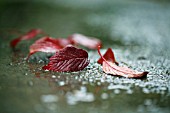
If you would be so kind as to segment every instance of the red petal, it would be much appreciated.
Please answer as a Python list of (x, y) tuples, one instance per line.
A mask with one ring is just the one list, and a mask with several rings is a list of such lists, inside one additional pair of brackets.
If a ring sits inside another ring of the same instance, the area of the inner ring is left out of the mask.
[(50, 58), (50, 61), (48, 65), (43, 67), (44, 70), (49, 70), (59, 72), (71, 72), (83, 70), (89, 63), (88, 57), (88, 53), (85, 50), (76, 48), (73, 46), (70, 45), (56, 52), (56, 54)]
[(42, 30), (38, 29), (33, 29), (31, 30), (27, 33), (26, 34), (15, 39), (10, 42), (10, 46), (14, 48), (21, 40), (28, 40), (33, 38), (39, 34), (42, 33)]
[[(106, 52), (103, 56), (107, 61), (118, 64), (115, 59), (114, 54), (111, 48), (108, 48)], [(97, 62), (100, 64), (104, 63), (103, 62), (102, 56)]]
[(100, 40), (92, 37), (88, 37), (81, 34), (74, 34), (68, 37), (73, 43), (78, 44), (79, 44), (86, 47), (90, 49), (96, 49), (99, 47), (97, 46), (102, 46), (102, 44)]
[(148, 72), (138, 72), (127, 67), (122, 67), (118, 66), (114, 63), (106, 60), (101, 54), (99, 49), (98, 48), (98, 52), (101, 57), (103, 60), (103, 71), (108, 74), (116, 75), (130, 78), (142, 78), (147, 76)]

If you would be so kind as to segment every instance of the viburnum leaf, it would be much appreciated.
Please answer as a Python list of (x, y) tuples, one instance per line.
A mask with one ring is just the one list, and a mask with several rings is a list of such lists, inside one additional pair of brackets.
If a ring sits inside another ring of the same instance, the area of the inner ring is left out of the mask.
[(66, 47), (68, 45), (74, 45), (74, 44), (71, 40), (63, 38), (57, 38), (58, 44), (59, 45), (61, 45), (59, 46), (63, 48)]
[(97, 46), (102, 46), (102, 44), (100, 40), (96, 38), (92, 37), (90, 37), (80, 34), (74, 34), (68, 37), (68, 39), (69, 39), (74, 43), (78, 45), (81, 45), (86, 47), (90, 49), (96, 49), (99, 47)]
[[(115, 58), (114, 54), (111, 48), (108, 48), (104, 55), (103, 56), (107, 61), (118, 64), (115, 59)], [(97, 62), (102, 65), (103, 61), (102, 56)]]
[(30, 50), (29, 56), (37, 52), (49, 52), (54, 53), (58, 50), (62, 48), (58, 43), (58, 41), (57, 40), (50, 37), (44, 37), (42, 38), (41, 38), (36, 41), (35, 40), (35, 44), (34, 42), (30, 47), (29, 52)]
[(43, 69), (45, 70), (49, 70), (57, 72), (71, 72), (83, 70), (89, 63), (88, 57), (88, 53), (84, 50), (83, 49), (79, 49), (71, 45), (66, 46), (65, 48), (61, 49), (55, 53), (55, 55), (50, 58), (50, 63), (49, 61), (48, 65), (44, 66)]
[(28, 40), (33, 38), (38, 35), (38, 34), (43, 33), (41, 29), (33, 29), (31, 30), (24, 35), (19, 37), (15, 39), (10, 42), (10, 46), (14, 48), (21, 40)]
[(115, 65), (117, 64), (104, 58), (104, 56), (102, 56), (99, 49), (101, 48), (98, 48), (98, 52), (101, 57), (103, 60), (102, 64), (103, 70), (105, 73), (114, 75), (121, 76), (129, 78), (142, 78), (147, 76), (148, 72), (138, 72), (127, 67), (122, 67)]

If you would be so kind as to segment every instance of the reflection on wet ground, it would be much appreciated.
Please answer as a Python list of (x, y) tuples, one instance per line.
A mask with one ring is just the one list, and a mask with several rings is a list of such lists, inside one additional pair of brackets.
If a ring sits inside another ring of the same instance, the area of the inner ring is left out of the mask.
[[(151, 2), (121, 2), (111, 1), (105, 2), (100, 0), (93, 2), (83, 2), (75, 0), (77, 2), (65, 2), (58, 0), (52, 6), (50, 1), (44, 4), (30, 3), (27, 4), (23, 3), (18, 4), (8, 3), (5, 4), (1, 11), (0, 24), (2, 26), (0, 34), (1, 38), (0, 52), (0, 81), (0, 112), (11, 113), (9, 112), (40, 113), (55, 113), (53, 112), (63, 113), (67, 112), (72, 113), (78, 112), (85, 113), (119, 113), (123, 112), (136, 113), (169, 113), (170, 107), (170, 78), (169, 41), (170, 41), (169, 36), (170, 25), (169, 21), (165, 21), (170, 17), (169, 12), (169, 3)], [(42, 28), (52, 36), (65, 37), (75, 32), (79, 32), (91, 36), (99, 37), (104, 42), (104, 48), (100, 51), (103, 53), (106, 51), (107, 47), (111, 47), (115, 53), (116, 58), (120, 65), (124, 65), (139, 71), (149, 71), (149, 74), (146, 79), (131, 79), (113, 76), (105, 74), (102, 70), (102, 67), (95, 62), (99, 57), (97, 51), (88, 50), (90, 62), (89, 66), (82, 71), (69, 73), (60, 73), (44, 71), (40, 68), (49, 61), (46, 59), (52, 54), (37, 53), (31, 57), (30, 62), (26, 62), (25, 59), (28, 53), (28, 47), (34, 41), (23, 42), (18, 46), (16, 51), (12, 51), (8, 45), (10, 40), (14, 38), (27, 29), (31, 29), (34, 27)], [(8, 19), (9, 15), (14, 18), (12, 20)], [(21, 15), (22, 21), (18, 18)], [(10, 5), (10, 9), (6, 7)]]

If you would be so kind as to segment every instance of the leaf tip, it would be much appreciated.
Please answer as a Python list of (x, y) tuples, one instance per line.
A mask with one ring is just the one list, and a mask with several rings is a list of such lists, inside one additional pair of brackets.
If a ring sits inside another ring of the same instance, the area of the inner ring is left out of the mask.
[(147, 76), (147, 74), (149, 74), (148, 70), (147, 72), (146, 70), (144, 73), (143, 71), (143, 76)]

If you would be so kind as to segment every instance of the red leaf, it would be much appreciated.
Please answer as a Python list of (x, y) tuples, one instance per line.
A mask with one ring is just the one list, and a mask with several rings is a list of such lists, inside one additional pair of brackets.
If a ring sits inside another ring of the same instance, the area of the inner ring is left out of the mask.
[(70, 39), (73, 43), (78, 44), (79, 44), (86, 47), (90, 49), (96, 49), (99, 47), (97, 46), (102, 46), (102, 44), (100, 40), (92, 37), (88, 37), (81, 34), (74, 34), (68, 37), (68, 39)]
[(88, 57), (88, 53), (85, 50), (76, 48), (73, 46), (69, 45), (64, 48), (56, 52), (56, 54), (50, 58), (50, 61), (48, 65), (43, 67), (44, 70), (49, 70), (59, 72), (71, 72), (83, 70), (89, 63)]
[(58, 45), (60, 45), (60, 47), (65, 48), (63, 47), (67, 47), (65, 46), (72, 44), (70, 45), (74, 45), (74, 44), (71, 40), (62, 38), (58, 38), (57, 41), (58, 41)]
[[(118, 64), (115, 59), (114, 54), (111, 48), (108, 48), (106, 52), (103, 56), (107, 61)], [(102, 56), (97, 62), (100, 64), (104, 63), (103, 62)]]
[(44, 37), (42, 38), (38, 39), (40, 40), (35, 41), (35, 43), (33, 43), (30, 47), (30, 54), (40, 51), (43, 52), (56, 52), (57, 50), (63, 48), (58, 44), (58, 40), (54, 39), (50, 37)]
[(60, 39), (56, 39), (49, 37), (44, 37), (40, 39), (35, 42), (35, 43), (30, 46), (30, 52), (28, 56), (28, 58), (33, 54), (37, 52), (47, 52), (54, 53), (60, 49), (61, 49), (70, 44), (72, 43), (67, 39), (63, 39), (59, 38)]
[(31, 30), (24, 35), (19, 37), (15, 39), (10, 42), (10, 46), (14, 48), (21, 40), (28, 40), (33, 38), (39, 34), (42, 33), (42, 30), (38, 29), (33, 29)]
[(108, 74), (116, 75), (130, 78), (142, 78), (147, 76), (148, 72), (138, 72), (127, 67), (123, 67), (117, 66), (114, 62), (108, 61), (101, 55), (99, 48), (98, 47), (98, 52), (101, 57), (103, 60), (102, 67), (103, 65), (103, 71)]

